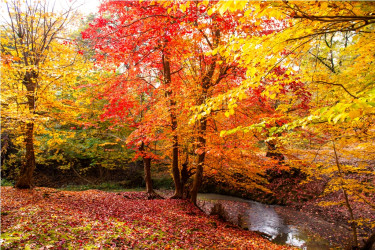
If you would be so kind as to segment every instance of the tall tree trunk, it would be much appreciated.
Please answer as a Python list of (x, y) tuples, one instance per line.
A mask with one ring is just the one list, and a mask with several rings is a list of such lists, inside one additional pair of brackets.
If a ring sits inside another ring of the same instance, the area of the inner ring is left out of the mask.
[[(25, 142), (26, 146), (26, 151), (25, 160), (21, 167), (19, 177), (15, 186), (16, 188), (25, 189), (29, 189), (33, 187), (33, 173), (35, 169), (35, 162), (34, 139), (33, 137), (34, 133), (34, 122), (32, 118), (31, 121), (26, 122)], [(28, 108), (32, 117), (35, 112), (35, 93), (37, 82), (37, 73), (33, 70), (26, 72), (22, 83), (26, 86), (27, 92), (27, 96), (26, 94), (27, 100)]]
[[(172, 94), (173, 94), (171, 90), (167, 90), (165, 94), (166, 98), (169, 98), (169, 110), (173, 137), (172, 138), (173, 142), (172, 157), (172, 173), (174, 181), (175, 188), (175, 192), (172, 198), (183, 198), (183, 191), (181, 187), (181, 177), (179, 167), (179, 161), (178, 163), (179, 154), (178, 150), (179, 146), (178, 140), (177, 129), (178, 125), (176, 113), (176, 101), (173, 100)], [(164, 83), (167, 88), (170, 87), (171, 79), (171, 74), (170, 63), (167, 55), (163, 53), (162, 57), (163, 63)]]
[[(205, 160), (206, 150), (206, 139), (207, 121), (207, 117), (205, 116), (198, 121), (198, 145), (197, 149), (199, 154), (198, 155), (198, 160), (192, 188), (190, 192), (191, 195), (190, 200), (194, 205), (197, 205), (197, 195), (203, 179), (203, 168)], [(215, 55), (214, 58), (210, 64), (206, 73), (202, 80), (202, 91), (198, 100), (198, 106), (204, 104), (206, 100), (208, 94), (208, 90), (212, 85), (213, 76), (215, 71), (216, 65), (217, 55)], [(220, 29), (214, 30), (213, 45), (214, 47), (211, 49), (217, 48), (219, 44), (220, 33)], [(222, 79), (219, 75), (217, 83)]]

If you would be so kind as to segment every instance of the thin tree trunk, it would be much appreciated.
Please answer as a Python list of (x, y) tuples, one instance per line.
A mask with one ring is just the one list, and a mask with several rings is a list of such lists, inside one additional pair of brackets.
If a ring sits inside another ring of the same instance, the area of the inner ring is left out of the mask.
[(151, 163), (152, 159), (148, 157), (144, 154), (145, 150), (144, 147), (144, 143), (142, 142), (140, 147), (139, 148), (139, 149), (143, 156), (142, 156), (144, 168), (144, 170), (145, 178), (144, 176), (146, 187), (146, 192), (149, 200), (150, 199), (160, 199), (164, 198), (162, 197), (155, 192), (153, 188), (151, 174)]
[(334, 152), (335, 156), (336, 165), (338, 170), (339, 176), (341, 180), (341, 188), (344, 195), (345, 203), (349, 212), (351, 221), (352, 232), (353, 234), (354, 247), (358, 247), (357, 230), (355, 222), (354, 215), (352, 208), (349, 201), (347, 193), (345, 187), (344, 189), (343, 177), (340, 164), (339, 163), (337, 152), (336, 150), (334, 141), (332, 141), (333, 145)]
[(151, 172), (151, 158), (147, 157), (145, 154), (145, 147), (144, 142), (142, 142), (139, 148), (139, 150), (142, 154), (142, 157), (144, 169), (144, 173), (145, 177), (144, 178), (146, 185), (146, 192), (149, 194), (153, 194), (154, 192), (152, 185)]
[(146, 188), (146, 192), (149, 194), (154, 194), (154, 191), (152, 186), (151, 171), (151, 158), (147, 158), (143, 157), (144, 168), (145, 178)]

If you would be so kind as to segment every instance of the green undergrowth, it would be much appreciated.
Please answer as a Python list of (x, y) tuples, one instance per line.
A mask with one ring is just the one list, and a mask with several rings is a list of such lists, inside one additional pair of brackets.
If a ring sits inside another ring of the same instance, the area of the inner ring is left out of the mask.
[(1, 186), (13, 186), (14, 185), (14, 181), (5, 179), (6, 178), (1, 178)]
[(94, 185), (96, 184), (78, 185), (69, 184), (61, 187), (58, 189), (65, 191), (82, 191), (94, 189), (105, 191), (114, 192), (125, 192), (138, 191), (142, 191), (145, 189), (141, 187), (135, 188), (125, 188), (118, 184), (119, 183), (113, 183), (107, 182)]
[[(119, 182), (105, 182), (98, 184), (84, 184), (86, 185), (68, 184), (63, 186), (58, 189), (66, 191), (83, 191), (93, 189), (112, 192), (123, 192), (140, 191), (144, 191), (145, 189), (144, 185), (135, 186), (127, 185), (127, 180)], [(172, 189), (174, 185), (173, 179), (169, 176), (165, 175), (161, 175), (157, 178), (153, 178), (153, 189), (167, 190)], [(2, 186), (7, 186), (6, 184)]]

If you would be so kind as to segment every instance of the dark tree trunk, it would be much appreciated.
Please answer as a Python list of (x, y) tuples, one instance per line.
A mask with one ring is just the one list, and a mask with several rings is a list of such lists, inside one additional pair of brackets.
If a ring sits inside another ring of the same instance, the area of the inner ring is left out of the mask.
[(197, 203), (197, 195), (200, 187), (202, 183), (203, 175), (203, 168), (205, 153), (201, 154), (203, 155), (199, 155), (198, 165), (197, 166), (192, 188), (190, 192), (190, 201), (194, 204), (196, 205)]
[[(182, 164), (181, 173), (181, 189), (183, 194), (184, 194), (185, 188), (185, 186), (189, 177), (188, 176), (188, 165), (186, 162)], [(183, 197), (184, 199), (184, 196)]]
[(175, 187), (175, 193), (172, 198), (182, 198), (183, 196), (183, 184), (181, 180), (179, 167), (178, 166), (178, 140), (177, 135), (174, 135), (173, 138), (173, 153), (172, 166), (172, 170)]
[(152, 184), (151, 173), (151, 158), (147, 158), (143, 157), (144, 169), (145, 174), (146, 192), (149, 200), (152, 199), (163, 199), (163, 197), (156, 193), (153, 188)]
[(183, 194), (183, 198), (190, 198), (190, 193), (189, 195), (190, 190), (188, 190), (185, 186), (187, 183), (189, 179), (192, 175), (192, 171), (188, 169), (189, 159), (189, 154), (187, 151), (185, 161), (182, 165), (181, 174), (181, 187)]
[(145, 147), (144, 142), (142, 142), (139, 148), (139, 150), (142, 154), (143, 163), (144, 169), (144, 173), (145, 177), (144, 178), (146, 186), (146, 192), (149, 194), (155, 193), (154, 192), (152, 185), (151, 172), (151, 158), (147, 157), (145, 154)]
[[(169, 98), (169, 111), (170, 115), (172, 132), (173, 136), (172, 163), (172, 173), (174, 181), (175, 187), (175, 192), (172, 198), (182, 198), (183, 194), (183, 191), (181, 187), (181, 179), (178, 160), (179, 156), (178, 147), (179, 149), (178, 138), (176, 133), (178, 125), (176, 113), (176, 103), (172, 96), (172, 91), (168, 90), (165, 94), (166, 98)], [(169, 87), (171, 82), (171, 74), (170, 63), (167, 56), (163, 53), (162, 58), (163, 62), (164, 82), (167, 88)]]
[(140, 147), (139, 148), (139, 149), (143, 156), (142, 156), (144, 168), (144, 172), (145, 176), (144, 178), (146, 186), (146, 192), (149, 200), (150, 199), (162, 199), (162, 197), (155, 192), (153, 188), (151, 174), (151, 161), (153, 160), (145, 155), (144, 143), (142, 142)]
[[(25, 143), (26, 145), (26, 151), (25, 160), (21, 167), (19, 177), (17, 182), (15, 186), (16, 188), (25, 189), (29, 189), (33, 187), (33, 174), (35, 167), (35, 157), (33, 136), (34, 134), (34, 121), (30, 121), (26, 123)], [(28, 92), (27, 95), (27, 101), (28, 107), (30, 114), (34, 114), (35, 110), (35, 92), (37, 81), (37, 73), (34, 71), (30, 71), (25, 74), (23, 81), (24, 86), (25, 85)]]

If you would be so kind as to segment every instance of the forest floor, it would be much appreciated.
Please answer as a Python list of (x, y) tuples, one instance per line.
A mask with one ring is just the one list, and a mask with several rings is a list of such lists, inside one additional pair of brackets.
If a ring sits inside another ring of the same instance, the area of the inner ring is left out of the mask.
[(276, 245), (264, 239), (255, 233), (241, 229), (221, 220), (214, 216), (208, 216), (187, 201), (166, 199), (162, 200), (148, 200), (145, 192), (106, 192), (97, 190), (77, 191), (65, 191), (49, 188), (36, 188), (32, 190), (18, 190), (11, 187), (1, 187), (1, 249), (23, 248), (28, 249), (102, 249), (125, 249), (129, 248), (142, 249), (146, 248), (155, 249), (205, 249), (209, 248), (274, 249), (290, 249), (289, 247)]

